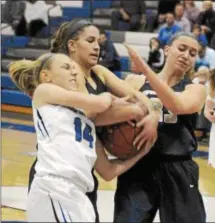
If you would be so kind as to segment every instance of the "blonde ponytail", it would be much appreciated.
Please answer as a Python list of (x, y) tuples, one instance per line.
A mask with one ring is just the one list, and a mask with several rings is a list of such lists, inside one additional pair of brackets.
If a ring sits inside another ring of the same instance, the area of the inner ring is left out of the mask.
[(28, 94), (31, 95), (36, 87), (39, 83), (38, 79), (37, 81), (36, 79), (36, 75), (35, 73), (37, 61), (25, 60), (19, 60), (21, 61), (16, 61), (11, 63), (9, 66), (9, 73), (13, 81), (18, 88)]

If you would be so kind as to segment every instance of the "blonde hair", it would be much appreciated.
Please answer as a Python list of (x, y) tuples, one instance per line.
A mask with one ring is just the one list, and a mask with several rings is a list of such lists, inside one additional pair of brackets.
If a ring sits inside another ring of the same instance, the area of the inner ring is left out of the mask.
[(36, 60), (35, 61), (29, 60), (21, 60), (13, 62), (9, 64), (9, 73), (11, 77), (12, 80), (18, 88), (27, 94), (31, 96), (33, 95), (34, 91), (36, 88), (40, 83), (40, 74), (43, 69), (48, 69), (50, 68), (50, 64), (53, 58), (53, 54), (48, 53), (44, 55), (43, 55)]
[(213, 92), (214, 90), (215, 92), (215, 68), (209, 71), (210, 72), (210, 76), (209, 80), (210, 86)]

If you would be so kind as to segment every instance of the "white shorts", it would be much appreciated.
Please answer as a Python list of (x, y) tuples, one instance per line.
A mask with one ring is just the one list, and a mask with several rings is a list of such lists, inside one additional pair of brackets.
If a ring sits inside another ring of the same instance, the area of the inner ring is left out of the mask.
[(211, 164), (215, 169), (215, 123), (212, 123), (210, 134), (209, 150), (209, 157), (208, 161), (210, 165)]
[(27, 211), (26, 209), (27, 217), (27, 221), (30, 222), (95, 222), (95, 213), (92, 204), (84, 192), (82, 191), (74, 185), (69, 184), (69, 194), (65, 195), (68, 190), (66, 183), (60, 190), (53, 190), (53, 188), (47, 189), (47, 184), (45, 188), (41, 188), (40, 182), (34, 180), (29, 193), (27, 203)]

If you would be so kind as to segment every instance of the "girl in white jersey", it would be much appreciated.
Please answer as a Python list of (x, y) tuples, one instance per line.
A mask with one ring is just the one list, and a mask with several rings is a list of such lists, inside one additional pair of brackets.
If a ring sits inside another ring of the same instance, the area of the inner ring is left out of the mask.
[(208, 94), (205, 105), (205, 115), (208, 120), (212, 123), (210, 134), (209, 152), (209, 156), (208, 160), (209, 164), (211, 164), (215, 169), (215, 69), (214, 69), (210, 71), (209, 88)]
[(94, 165), (100, 175), (108, 181), (121, 174), (143, 157), (145, 152), (142, 150), (134, 157), (126, 161), (109, 161), (100, 144), (98, 144), (95, 152), (96, 138), (94, 123), (90, 120), (94, 118), (95, 122), (99, 122), (102, 118), (102, 112), (106, 111), (112, 105), (118, 100), (124, 105), (124, 110), (120, 109), (125, 120), (142, 117), (143, 112), (140, 106), (136, 104), (131, 104), (119, 99), (114, 98), (108, 93), (104, 93), (97, 96), (84, 93), (79, 91), (84, 88), (79, 85), (79, 75), (77, 75), (76, 65), (66, 56), (62, 54), (47, 54), (42, 56), (36, 61), (23, 60), (12, 63), (9, 68), (9, 72), (16, 85), (23, 91), (32, 97), (33, 114), (38, 143), (38, 161), (36, 167), (36, 174), (28, 197), (27, 208), (27, 218), (28, 222), (95, 222), (95, 214), (91, 203), (85, 193), (93, 190), (94, 185), (91, 171)]

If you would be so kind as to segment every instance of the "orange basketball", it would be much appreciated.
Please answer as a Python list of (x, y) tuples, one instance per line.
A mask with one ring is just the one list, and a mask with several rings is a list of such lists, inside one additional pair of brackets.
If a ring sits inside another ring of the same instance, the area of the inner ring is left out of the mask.
[(126, 159), (130, 158), (136, 154), (138, 152), (136, 147), (132, 144), (135, 138), (141, 130), (141, 129), (131, 125), (126, 122), (127, 123), (122, 123), (106, 127), (101, 136), (101, 139), (107, 151), (111, 154), (117, 157), (122, 159)]

